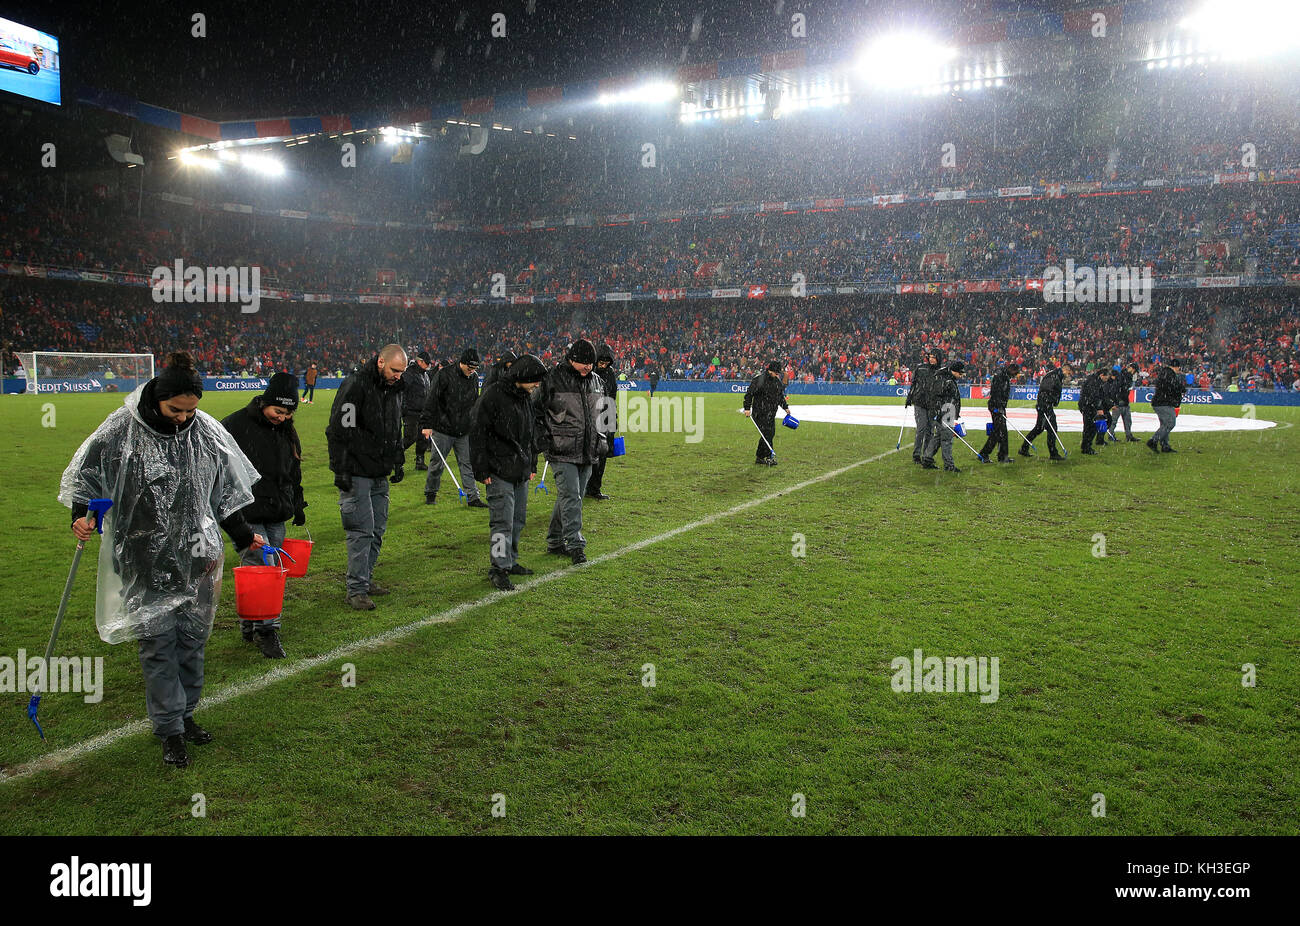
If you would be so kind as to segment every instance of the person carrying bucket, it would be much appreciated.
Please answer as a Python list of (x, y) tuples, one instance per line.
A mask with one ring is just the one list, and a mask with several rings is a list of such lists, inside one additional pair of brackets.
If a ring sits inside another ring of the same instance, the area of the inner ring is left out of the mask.
[(62, 475), (58, 500), (72, 509), (74, 534), (83, 542), (95, 534), (95, 523), (85, 516), (91, 499), (108, 498), (114, 502), (104, 521), (98, 564), (96, 622), (100, 638), (110, 644), (136, 640), (146, 689), (146, 705), (155, 735), (163, 741), (163, 761), (180, 768), (188, 764), (185, 741), (202, 746), (213, 739), (193, 718), (204, 683), (204, 652), (220, 596), (224, 559), (223, 529), (240, 548), (260, 549), (266, 539), (253, 531), (239, 512), (254, 499), (252, 488), (259, 474), (235, 441), (216, 419), (197, 409), (204, 388), (189, 353), (176, 352), (159, 375), (137, 388), (83, 443)]
[(744, 398), (743, 413), (754, 421), (760, 431), (760, 440), (757, 446), (755, 464), (777, 466), (773, 444), (775, 434), (775, 414), (778, 407), (783, 408), (788, 416), (790, 410), (781, 377), (781, 366), (778, 360), (772, 360), (763, 372), (751, 381)]
[[(240, 512), (254, 531), (266, 538), (271, 546), (279, 548), (284, 544), (287, 521), (291, 516), (296, 527), (305, 524), (305, 503), (301, 481), (301, 444), (292, 419), (299, 403), (296, 376), (281, 371), (272, 376), (264, 393), (252, 399), (246, 407), (229, 415), (221, 422), (253, 464), (261, 477), (253, 487), (254, 502)], [(254, 642), (266, 658), (282, 658), (286, 655), (280, 639), (281, 619), (278, 615), (270, 619), (257, 621), (241, 619), (240, 629), (245, 641)], [(257, 550), (247, 547), (239, 551), (241, 563), (246, 566), (262, 566), (262, 558)]]

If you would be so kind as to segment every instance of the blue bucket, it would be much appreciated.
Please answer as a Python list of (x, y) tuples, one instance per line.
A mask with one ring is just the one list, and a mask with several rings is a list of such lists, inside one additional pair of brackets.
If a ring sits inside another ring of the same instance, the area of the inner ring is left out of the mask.
[(613, 440), (610, 456), (620, 456), (625, 455), (625, 445), (623, 437), (615, 437)]
[(799, 420), (795, 418), (792, 415), (788, 414), (783, 418), (783, 424), (788, 428), (792, 429), (797, 429), (799, 425)]
[(964, 437), (967, 435), (963, 424), (957, 421), (952, 427), (955, 434), (959, 437)]
[(994, 431), (994, 427), (993, 422), (987, 422), (985, 425), (986, 434), (992, 435)]
[(1104, 418), (1097, 419), (1095, 427), (1098, 434), (1104, 435), (1108, 429), (1108, 421)]

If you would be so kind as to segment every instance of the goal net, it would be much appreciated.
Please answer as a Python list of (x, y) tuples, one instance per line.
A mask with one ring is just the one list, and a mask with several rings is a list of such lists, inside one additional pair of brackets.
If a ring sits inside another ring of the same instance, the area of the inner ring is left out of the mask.
[(26, 391), (30, 393), (130, 392), (154, 376), (154, 358), (151, 354), (46, 352), (17, 352), (27, 382)]

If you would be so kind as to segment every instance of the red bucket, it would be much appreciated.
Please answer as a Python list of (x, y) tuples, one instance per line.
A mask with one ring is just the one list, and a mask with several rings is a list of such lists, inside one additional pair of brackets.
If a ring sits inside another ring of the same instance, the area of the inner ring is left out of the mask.
[(278, 566), (240, 566), (234, 568), (237, 615), (242, 619), (253, 621), (274, 619), (282, 613), (286, 579), (289, 569)]
[(282, 541), (282, 548), (285, 552), (286, 567), (290, 577), (303, 577), (307, 574), (313, 543), (310, 539), (306, 540), (287, 538)]

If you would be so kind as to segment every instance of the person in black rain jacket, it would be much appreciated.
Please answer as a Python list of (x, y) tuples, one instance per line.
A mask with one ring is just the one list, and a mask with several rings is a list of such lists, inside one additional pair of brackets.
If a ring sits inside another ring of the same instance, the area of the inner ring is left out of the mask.
[(518, 563), (520, 534), (526, 522), (528, 483), (536, 474), (535, 411), (529, 399), (547, 372), (539, 359), (529, 353), (513, 362), (492, 384), (485, 387), (472, 412), (470, 438), (474, 478), (484, 483), (489, 509), (490, 568), (489, 579), (497, 589), (513, 590), (509, 575), (531, 575), (533, 571)]
[(611, 497), (603, 492), (603, 479), (609, 454), (613, 449), (613, 443), (617, 429), (617, 381), (613, 366), (614, 358), (611, 347), (603, 344), (597, 353), (597, 362), (592, 374), (600, 377), (604, 394), (597, 415), (598, 424), (605, 439), (606, 450), (593, 465), (592, 474), (585, 492), (586, 497), (601, 500), (607, 500)]
[[(254, 501), (240, 512), (254, 532), (265, 537), (271, 547), (282, 547), (286, 532), (285, 523), (292, 518), (295, 525), (305, 524), (305, 503), (301, 480), (301, 443), (292, 420), (299, 403), (296, 376), (282, 371), (272, 376), (264, 393), (252, 399), (248, 405), (224, 418), (221, 422), (257, 470), (261, 478), (253, 486)], [(252, 621), (240, 619), (240, 629), (245, 641), (255, 642), (266, 658), (284, 658), (285, 654), (280, 638), (281, 617)], [(241, 564), (247, 566), (264, 565), (259, 551), (245, 547), (239, 551)]]
[(1012, 384), (1019, 374), (1019, 364), (1012, 362), (1005, 365), (994, 374), (991, 380), (987, 406), (992, 418), (993, 428), (981, 451), (981, 455), (986, 462), (991, 460), (990, 454), (995, 447), (998, 451), (998, 463), (1014, 463), (1009, 454), (1007, 420), (1007, 406), (1010, 396)]
[(764, 371), (751, 381), (744, 398), (744, 414), (751, 417), (758, 426), (761, 435), (757, 446), (755, 464), (777, 466), (774, 450), (775, 416), (778, 407), (783, 408), (789, 415), (789, 407), (781, 377), (781, 364), (776, 360), (772, 360)]
[(1040, 434), (1046, 431), (1050, 460), (1060, 460), (1065, 458), (1057, 452), (1055, 408), (1060, 401), (1064, 379), (1072, 373), (1072, 367), (1066, 362), (1061, 367), (1048, 371), (1043, 377), (1039, 385), (1036, 403), (1037, 418), (1034, 427), (1027, 433), (1019, 451), (1020, 455), (1028, 457), (1030, 453), (1030, 444)]
[(434, 375), (420, 420), (423, 435), (434, 443), (435, 453), (430, 459), (424, 490), (426, 504), (434, 504), (440, 487), (444, 465), (450, 465), (449, 456), (454, 448), (463, 490), (467, 493), (469, 507), (486, 508), (479, 495), (472, 471), (469, 435), (471, 411), (479, 396), (479, 356), (475, 348), (468, 348), (462, 354), (458, 363), (443, 368)]
[(1106, 398), (1105, 394), (1111, 375), (1110, 368), (1102, 368), (1088, 375), (1082, 385), (1078, 401), (1078, 405), (1083, 421), (1082, 453), (1088, 455), (1096, 455), (1093, 445), (1099, 435), (1097, 429), (1097, 421), (1105, 420), (1106, 412), (1104, 405)]

